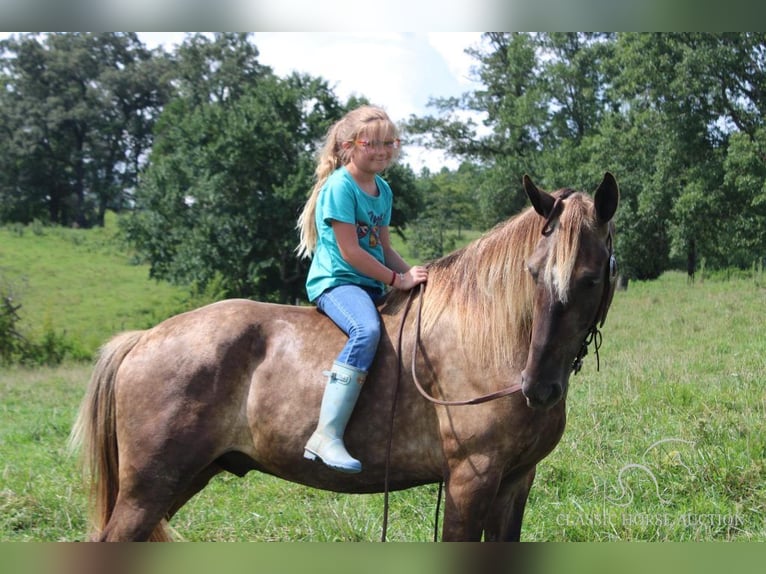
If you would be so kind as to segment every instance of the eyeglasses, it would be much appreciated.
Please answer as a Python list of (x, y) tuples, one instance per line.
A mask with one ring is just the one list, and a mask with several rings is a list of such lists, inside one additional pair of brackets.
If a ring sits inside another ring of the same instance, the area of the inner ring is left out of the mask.
[(366, 151), (386, 149), (384, 150), (398, 150), (401, 144), (400, 139), (394, 139), (392, 140), (356, 140), (356, 144)]

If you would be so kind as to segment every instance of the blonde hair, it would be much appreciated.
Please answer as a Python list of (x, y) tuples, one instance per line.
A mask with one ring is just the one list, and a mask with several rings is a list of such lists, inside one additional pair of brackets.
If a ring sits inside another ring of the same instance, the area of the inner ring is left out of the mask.
[(361, 134), (373, 139), (399, 138), (398, 129), (383, 109), (375, 106), (364, 105), (349, 112), (329, 129), (319, 154), (315, 171), (316, 180), (297, 222), (297, 227), (300, 232), (300, 242), (296, 250), (299, 258), (311, 257), (316, 248), (317, 234), (315, 219), (316, 208), (320, 191), (329, 177), (335, 170), (351, 161), (354, 148), (353, 144)]

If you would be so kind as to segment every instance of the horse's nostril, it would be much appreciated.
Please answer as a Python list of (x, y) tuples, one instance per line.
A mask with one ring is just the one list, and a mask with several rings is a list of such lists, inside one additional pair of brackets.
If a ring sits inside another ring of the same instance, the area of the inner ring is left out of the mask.
[(527, 405), (532, 408), (541, 409), (547, 409), (559, 402), (563, 395), (561, 386), (557, 383), (547, 384), (543, 384), (539, 382), (531, 382), (522, 374), (522, 392), (527, 400)]

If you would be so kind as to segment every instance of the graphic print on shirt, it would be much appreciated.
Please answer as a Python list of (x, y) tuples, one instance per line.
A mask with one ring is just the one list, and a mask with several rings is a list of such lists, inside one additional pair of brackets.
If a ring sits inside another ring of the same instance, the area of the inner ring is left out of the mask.
[(372, 225), (372, 226), (362, 222), (357, 222), (357, 236), (360, 241), (369, 235), (369, 244), (370, 248), (374, 248), (378, 246), (380, 242), (380, 224), (383, 219), (383, 215), (377, 215), (372, 212), (368, 212), (368, 216)]

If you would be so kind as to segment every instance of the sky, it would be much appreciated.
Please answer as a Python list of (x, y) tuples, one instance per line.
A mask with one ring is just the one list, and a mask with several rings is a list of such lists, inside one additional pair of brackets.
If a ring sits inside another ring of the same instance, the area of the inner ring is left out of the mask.
[[(479, 85), (471, 80), (471, 67), (476, 62), (463, 51), (467, 48), (480, 46), (481, 33), (461, 32), (428, 33), (414, 32), (342, 33), (338, 32), (254, 32), (254, 41), (260, 53), (259, 62), (272, 68), (277, 75), (284, 76), (296, 71), (325, 78), (342, 101), (352, 95), (366, 96), (372, 103), (384, 108), (397, 124), (411, 115), (422, 116), (435, 112), (426, 105), (431, 98), (456, 96), (477, 89)], [(456, 168), (456, 160), (444, 157), (440, 152), (430, 152), (404, 143), (404, 160), (418, 172), (423, 165), (436, 172), (444, 166)], [(149, 48), (163, 45), (169, 50), (184, 40), (185, 32), (145, 32), (138, 35)]]

